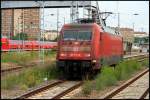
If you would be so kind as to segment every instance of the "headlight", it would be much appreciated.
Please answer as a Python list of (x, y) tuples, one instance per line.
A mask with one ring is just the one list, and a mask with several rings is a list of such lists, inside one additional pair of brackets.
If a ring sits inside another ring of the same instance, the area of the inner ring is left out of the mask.
[(67, 55), (64, 53), (60, 53), (60, 57), (61, 55), (63, 57)]
[(96, 63), (96, 60), (92, 60), (93, 63)]
[(88, 54), (85, 54), (86, 57), (90, 57), (91, 56), (89, 52)]

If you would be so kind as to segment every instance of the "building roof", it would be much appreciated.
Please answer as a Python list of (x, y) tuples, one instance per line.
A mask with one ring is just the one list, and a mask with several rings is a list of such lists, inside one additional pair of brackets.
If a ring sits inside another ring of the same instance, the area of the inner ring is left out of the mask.
[(144, 35), (148, 34), (145, 32), (134, 32), (134, 34), (146, 34)]
[(131, 28), (120, 28), (120, 31), (135, 31)]

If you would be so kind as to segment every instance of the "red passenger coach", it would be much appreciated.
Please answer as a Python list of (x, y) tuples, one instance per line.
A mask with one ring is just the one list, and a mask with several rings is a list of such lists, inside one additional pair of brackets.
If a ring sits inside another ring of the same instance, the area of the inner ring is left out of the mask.
[(32, 50), (39, 50), (40, 43), (37, 41), (32, 41)]
[(18, 40), (9, 40), (9, 47), (11, 50), (15, 50), (23, 48), (22, 47), (22, 42)]
[(57, 42), (42, 41), (35, 41), (21, 40), (11, 40), (6, 37), (3, 36), (1, 39), (1, 51), (15, 51), (19, 49), (27, 50), (28, 51), (35, 50), (39, 50), (41, 48), (49, 50), (50, 49), (54, 49), (55, 50), (57, 46)]
[(106, 31), (109, 29), (102, 29), (102, 27), (95, 23), (88, 23), (86, 24), (67, 24), (63, 26), (60, 33), (60, 37), (58, 42), (57, 65), (58, 68), (63, 71), (66, 76), (77, 76), (84, 75), (90, 72), (94, 72), (98, 71), (101, 67), (103, 65), (108, 65), (117, 64), (121, 59), (122, 61), (123, 53), (123, 40), (121, 36), (115, 34), (115, 31), (112, 30), (110, 31)]
[(4, 51), (9, 51), (9, 41), (6, 37), (2, 37), (1, 40), (1, 50)]
[(24, 49), (27, 50), (32, 50), (33, 48), (33, 43), (30, 41), (24, 41)]

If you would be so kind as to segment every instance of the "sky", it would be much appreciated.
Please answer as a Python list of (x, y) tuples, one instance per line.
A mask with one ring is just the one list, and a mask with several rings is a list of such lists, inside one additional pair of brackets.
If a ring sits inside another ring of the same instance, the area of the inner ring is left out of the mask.
[[(99, 7), (102, 12), (107, 11), (107, 12), (120, 13), (120, 27), (122, 27), (133, 28), (134, 25), (134, 31), (143, 31), (149, 33), (149, 1), (99, 1)], [(54, 29), (58, 29), (56, 28), (57, 24), (57, 8), (45, 8), (44, 13), (44, 21), (45, 29), (49, 30)], [(60, 29), (64, 23), (70, 23), (70, 8), (58, 8), (59, 12), (59, 25)], [(112, 14), (107, 18), (106, 22), (107, 26), (111, 26), (114, 27), (118, 25), (118, 18), (117, 14)], [(79, 8), (79, 18), (82, 18), (83, 16), (83, 8)], [(51, 14), (54, 14), (52, 17)], [(134, 14), (138, 14), (139, 15), (134, 15)], [(92, 3), (94, 2), (95, 3), (93, 0)], [(65, 18), (65, 22), (64, 20)]]

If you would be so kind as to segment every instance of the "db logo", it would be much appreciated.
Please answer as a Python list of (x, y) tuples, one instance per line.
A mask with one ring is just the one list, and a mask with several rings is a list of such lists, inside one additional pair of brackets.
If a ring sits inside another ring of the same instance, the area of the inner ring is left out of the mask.
[(79, 51), (79, 48), (78, 47), (74, 47), (73, 50), (74, 51)]

